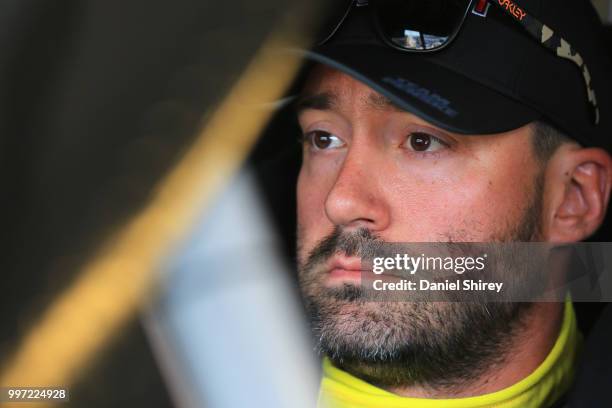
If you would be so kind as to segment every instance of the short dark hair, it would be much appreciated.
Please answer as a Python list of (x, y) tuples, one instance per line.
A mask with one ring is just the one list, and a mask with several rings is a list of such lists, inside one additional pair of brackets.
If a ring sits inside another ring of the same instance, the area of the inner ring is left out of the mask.
[(537, 121), (533, 123), (532, 145), (536, 158), (545, 163), (562, 144), (573, 141), (570, 138), (553, 126), (543, 121)]

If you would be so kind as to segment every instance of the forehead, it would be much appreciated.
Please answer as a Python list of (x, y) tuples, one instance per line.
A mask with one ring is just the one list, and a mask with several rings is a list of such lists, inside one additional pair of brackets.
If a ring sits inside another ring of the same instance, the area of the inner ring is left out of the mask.
[(308, 110), (323, 111), (330, 111), (342, 114), (357, 109), (361, 112), (359, 118), (373, 118), (381, 113), (380, 117), (384, 120), (395, 118), (404, 121), (427, 127), (452, 136), (467, 150), (483, 153), (488, 153), (504, 151), (504, 155), (517, 155), (523, 159), (532, 158), (531, 140), (533, 135), (533, 125), (529, 124), (507, 132), (492, 134), (459, 134), (444, 130), (415, 115), (396, 106), (387, 98), (351, 76), (333, 68), (318, 64), (309, 73), (296, 104), (298, 113)]
[(363, 89), (369, 89), (366, 85), (354, 79), (350, 76), (336, 69), (319, 64), (317, 64), (310, 70), (305, 83), (302, 92), (305, 93), (315, 92), (322, 89), (335, 88), (341, 89), (354, 88), (358, 90)]
[(335, 69), (318, 64), (311, 70), (303, 88), (297, 104), (299, 110), (310, 108), (322, 110), (332, 110), (340, 105), (359, 103), (369, 109), (381, 111), (394, 111), (408, 113), (398, 107), (386, 97), (368, 87), (368, 86), (346, 74)]
[[(320, 110), (341, 110), (342, 106), (360, 104), (364, 110), (373, 111), (397, 112), (414, 121), (442, 130), (417, 116), (399, 107), (386, 97), (372, 89), (365, 84), (345, 73), (333, 68), (317, 63), (309, 72), (297, 102), (298, 112), (310, 108)], [(516, 129), (496, 134), (461, 134), (445, 131), (463, 139), (472, 139), (481, 140), (483, 136), (499, 136), (502, 140), (509, 136), (511, 141), (518, 143), (526, 143), (533, 135), (533, 122)]]

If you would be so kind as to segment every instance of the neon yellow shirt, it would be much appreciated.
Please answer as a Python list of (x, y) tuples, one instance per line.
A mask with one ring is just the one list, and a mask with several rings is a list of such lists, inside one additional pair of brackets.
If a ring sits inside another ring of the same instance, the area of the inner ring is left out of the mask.
[(547, 357), (530, 375), (510, 387), (492, 393), (471, 397), (452, 399), (433, 399), (402, 397), (376, 387), (333, 366), (327, 358), (323, 363), (323, 375), (319, 398), (319, 407), (332, 408), (401, 408), (405, 407), (426, 408), (472, 408), (476, 407), (531, 408), (548, 407), (562, 396), (568, 389), (572, 383), (576, 359), (576, 352), (581, 339), (576, 324), (576, 320), (572, 302), (568, 300), (565, 304), (564, 316), (559, 336)]

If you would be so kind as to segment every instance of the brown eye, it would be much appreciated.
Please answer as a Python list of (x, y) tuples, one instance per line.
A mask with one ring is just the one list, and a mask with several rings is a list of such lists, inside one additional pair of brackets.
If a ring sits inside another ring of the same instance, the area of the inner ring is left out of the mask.
[(313, 148), (317, 150), (324, 150), (341, 146), (342, 144), (341, 140), (336, 136), (327, 132), (323, 131), (311, 131), (306, 136)]
[(443, 141), (439, 138), (430, 134), (422, 132), (412, 132), (402, 146), (414, 152), (432, 152), (440, 150), (448, 146), (448, 144)]
[(319, 149), (325, 149), (331, 145), (332, 141), (330, 135), (322, 132), (315, 132), (312, 137), (314, 146)]
[(412, 133), (410, 136), (410, 145), (414, 151), (427, 151), (432, 143), (432, 138), (430, 135), (423, 133)]

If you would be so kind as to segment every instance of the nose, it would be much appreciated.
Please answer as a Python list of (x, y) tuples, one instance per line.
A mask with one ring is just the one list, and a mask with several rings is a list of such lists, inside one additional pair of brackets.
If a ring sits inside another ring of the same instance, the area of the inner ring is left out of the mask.
[(367, 228), (373, 232), (382, 231), (388, 227), (390, 220), (390, 208), (382, 193), (381, 185), (385, 182), (381, 163), (377, 163), (375, 157), (367, 152), (349, 151), (346, 156), (333, 186), (326, 199), (325, 206), (326, 215), (334, 225), (341, 226), (346, 230), (362, 228)]

